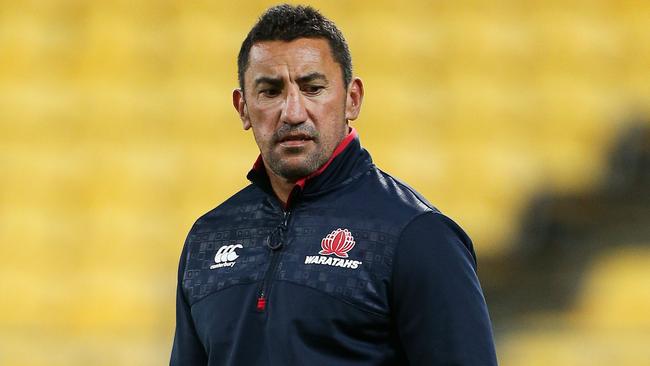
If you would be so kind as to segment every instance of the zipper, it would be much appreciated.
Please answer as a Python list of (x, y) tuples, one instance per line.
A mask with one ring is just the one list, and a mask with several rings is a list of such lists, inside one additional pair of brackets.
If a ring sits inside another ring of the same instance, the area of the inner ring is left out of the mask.
[(291, 210), (283, 211), (283, 218), (280, 224), (278, 225), (267, 239), (267, 245), (271, 251), (271, 259), (269, 267), (266, 272), (260, 288), (256, 306), (257, 310), (261, 312), (265, 311), (265, 309), (268, 303), (268, 295), (271, 285), (271, 281), (276, 271), (279, 262), (279, 258), (281, 254), (280, 250), (285, 243), (289, 219), (291, 215)]

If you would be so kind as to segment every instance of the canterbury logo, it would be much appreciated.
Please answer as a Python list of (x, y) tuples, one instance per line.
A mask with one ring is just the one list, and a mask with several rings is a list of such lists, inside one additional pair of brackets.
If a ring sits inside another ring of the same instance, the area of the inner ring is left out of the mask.
[(225, 267), (232, 267), (236, 263), (235, 260), (240, 256), (234, 250), (244, 248), (240, 243), (235, 245), (226, 245), (219, 248), (214, 258), (215, 264), (211, 265), (209, 269), (213, 269)]
[[(347, 229), (340, 229), (340, 228), (333, 231), (321, 240), (321, 251), (319, 251), (320, 256), (305, 256), (305, 264), (313, 264), (326, 265), (345, 268), (356, 269), (363, 263), (360, 261), (348, 259), (348, 252), (355, 246), (355, 242), (351, 232)], [(328, 257), (334, 253), (335, 257)]]

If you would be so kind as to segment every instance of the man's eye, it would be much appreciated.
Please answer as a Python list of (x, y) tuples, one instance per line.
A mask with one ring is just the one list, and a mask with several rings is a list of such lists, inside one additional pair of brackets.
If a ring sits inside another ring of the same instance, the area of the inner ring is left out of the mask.
[(324, 88), (324, 86), (312, 85), (308, 86), (305, 86), (303, 89), (304, 92), (310, 94), (319, 94)]
[(259, 92), (262, 94), (268, 97), (272, 97), (276, 96), (280, 94), (280, 91), (277, 89), (264, 89)]

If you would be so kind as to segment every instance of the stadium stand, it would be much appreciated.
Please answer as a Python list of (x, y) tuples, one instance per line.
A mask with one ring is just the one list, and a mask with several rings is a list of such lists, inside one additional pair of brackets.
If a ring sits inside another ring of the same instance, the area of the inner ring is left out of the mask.
[[(312, 3), (339, 24), (351, 44), (356, 71), (364, 79), (367, 94), (362, 115), (356, 126), (379, 166), (407, 181), (465, 227), (475, 241), (488, 301), (494, 313), (501, 365), (641, 365), (647, 358), (647, 272), (640, 261), (647, 261), (647, 230), (647, 212), (635, 205), (644, 202), (624, 177), (634, 165), (647, 175), (647, 109), (650, 104), (650, 3), (631, 1), (432, 2), (417, 0), (406, 3), (318, 1)], [(172, 333), (177, 259), (184, 237), (194, 219), (246, 184), (244, 175), (258, 153), (250, 135), (243, 132), (228, 100), (236, 82), (235, 60), (240, 42), (256, 17), (270, 2), (150, 0), (100, 2), (71, 0), (0, 2), (0, 259), (0, 364), (9, 366), (154, 365), (167, 363)], [(618, 134), (630, 130), (635, 150), (611, 155), (623, 160), (607, 161)], [(605, 210), (599, 200), (624, 195), (628, 204)], [(631, 111), (641, 115), (639, 125), (628, 122)], [(579, 242), (588, 246), (588, 257), (573, 247)]]

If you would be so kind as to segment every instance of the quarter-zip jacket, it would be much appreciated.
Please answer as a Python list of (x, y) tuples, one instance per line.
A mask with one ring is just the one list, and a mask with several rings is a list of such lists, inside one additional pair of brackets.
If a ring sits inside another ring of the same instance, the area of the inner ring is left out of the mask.
[(178, 278), (176, 330), (170, 364), (174, 366), (233, 365), (241, 366), (272, 365), (497, 365), (489, 316), (476, 271), (476, 260), (471, 241), (459, 226), (442, 214), (411, 188), (375, 167), (353, 130), (336, 149), (331, 159), (315, 173), (297, 183), (285, 207), (275, 196), (260, 159), (248, 176), (252, 183), (223, 203), (198, 219), (188, 235), (181, 255)]

